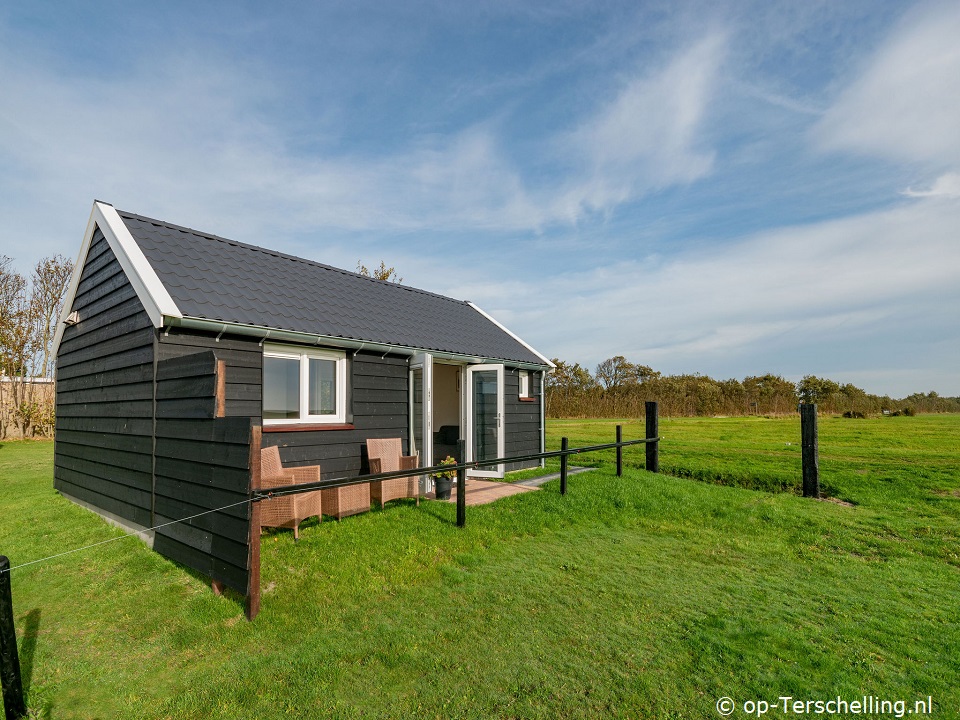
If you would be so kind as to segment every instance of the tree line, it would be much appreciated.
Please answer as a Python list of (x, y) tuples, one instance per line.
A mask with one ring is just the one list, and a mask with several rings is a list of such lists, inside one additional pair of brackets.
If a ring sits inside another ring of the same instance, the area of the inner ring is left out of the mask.
[(68, 283), (73, 271), (73, 263), (61, 254), (39, 260), (29, 277), (14, 270), (11, 258), (0, 254), (0, 440), (14, 433), (22, 437), (52, 434), (54, 419), (54, 389), (52, 383), (54, 360), (52, 346)]
[(658, 401), (663, 416), (780, 415), (796, 412), (799, 403), (816, 403), (822, 412), (858, 416), (883, 413), (904, 414), (942, 412), (960, 412), (960, 398), (941, 397), (936, 393), (916, 393), (901, 399), (871, 394), (852, 384), (843, 384), (808, 374), (797, 384), (775, 374), (720, 380), (697, 374), (664, 375), (648, 366), (629, 362), (625, 357), (617, 355), (598, 364), (593, 374), (578, 363), (571, 364), (555, 358), (556, 369), (545, 377), (545, 410), (548, 417), (642, 417), (645, 401)]

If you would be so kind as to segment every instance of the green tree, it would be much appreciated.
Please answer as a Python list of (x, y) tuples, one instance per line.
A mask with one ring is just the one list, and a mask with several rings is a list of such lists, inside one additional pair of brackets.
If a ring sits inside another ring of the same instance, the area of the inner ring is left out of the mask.
[(381, 261), (379, 267), (375, 268), (371, 271), (360, 261), (358, 261), (356, 270), (358, 274), (380, 280), (393, 282), (397, 284), (402, 284), (403, 278), (399, 276), (393, 266), (387, 267), (384, 261)]

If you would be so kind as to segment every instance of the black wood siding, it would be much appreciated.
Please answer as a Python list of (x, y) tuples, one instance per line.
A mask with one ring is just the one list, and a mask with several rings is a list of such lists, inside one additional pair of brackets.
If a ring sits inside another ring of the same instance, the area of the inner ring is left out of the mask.
[[(524, 402), (519, 399), (519, 371), (514, 368), (506, 367), (504, 377), (504, 409), (505, 455), (510, 456), (540, 452), (541, 431), (540, 422), (540, 404), (542, 400), (540, 372), (529, 371), (529, 391), (536, 402)], [(539, 466), (538, 459), (530, 461), (510, 463), (506, 464), (506, 472)]]
[(263, 436), (263, 447), (278, 446), (285, 466), (320, 465), (323, 479), (360, 475), (369, 472), (365, 443), (368, 438), (401, 437), (404, 451), (408, 452), (408, 360), (406, 356), (380, 354), (361, 351), (355, 355), (348, 350), (350, 401), (353, 430), (340, 430), (265, 432)]
[(193, 347), (195, 352), (159, 361), (157, 365), (157, 411), (155, 453), (155, 525), (192, 518), (158, 529), (154, 544), (155, 550), (243, 593), (247, 593), (251, 510), (248, 502), (251, 479), (250, 456), (251, 424), (260, 419), (240, 416), (217, 418), (218, 354)]
[(65, 328), (57, 356), (56, 430), (54, 484), (56, 489), (146, 528), (151, 525), (152, 483), (153, 362), (155, 331), (148, 316), (100, 230), (95, 231), (71, 309), (79, 312), (80, 322)]
[(261, 399), (262, 373), (262, 349), (257, 338), (223, 335), (217, 343), (216, 336), (200, 331), (171, 328), (160, 333), (159, 340), (158, 358), (161, 362), (169, 359), (190, 355), (207, 350), (213, 350), (218, 358), (226, 362), (226, 416), (254, 418), (259, 422), (262, 410)]
[[(248, 590), (250, 525), (250, 507), (249, 503), (251, 426), (249, 418), (191, 419), (157, 419), (155, 516), (157, 525), (185, 518), (193, 518), (157, 530), (153, 549), (164, 555), (222, 582), (243, 594)], [(217, 512), (208, 511), (233, 505)]]
[[(157, 530), (153, 549), (245, 594), (248, 590), (250, 514), (249, 510), (251, 417), (259, 424), (261, 355), (258, 346), (228, 340), (223, 344), (173, 332), (160, 339), (135, 291), (99, 229), (92, 240), (71, 310), (79, 312), (80, 322), (65, 329), (57, 357), (56, 431), (54, 484), (57, 490), (142, 527), (152, 527), (236, 503), (243, 504)], [(216, 419), (217, 355), (202, 347), (213, 344), (229, 363), (226, 410), (231, 417)], [(153, 365), (156, 354), (164, 358)]]
[[(280, 448), (282, 462), (287, 466), (320, 465), (323, 478), (355, 476), (369, 471), (365, 442), (368, 438), (401, 437), (404, 450), (408, 451), (408, 357), (361, 351), (355, 354), (348, 350), (348, 397), (347, 422), (355, 427), (351, 430), (336, 430), (265, 432), (262, 438), (263, 447), (276, 446)], [(226, 416), (246, 417), (256, 424), (262, 423), (262, 349), (259, 339), (223, 334), (217, 343), (216, 335), (199, 331), (174, 328), (160, 334), (159, 357), (163, 360), (191, 355), (206, 349), (213, 350), (218, 358), (226, 361)]]

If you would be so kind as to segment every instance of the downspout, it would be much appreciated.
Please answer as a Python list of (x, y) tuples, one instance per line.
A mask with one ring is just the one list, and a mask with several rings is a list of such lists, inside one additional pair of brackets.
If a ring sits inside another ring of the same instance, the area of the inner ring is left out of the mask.
[[(546, 371), (541, 369), (540, 374), (540, 380), (541, 384), (540, 391), (540, 452), (545, 453), (545, 377)], [(545, 458), (540, 458), (540, 468), (545, 468)]]

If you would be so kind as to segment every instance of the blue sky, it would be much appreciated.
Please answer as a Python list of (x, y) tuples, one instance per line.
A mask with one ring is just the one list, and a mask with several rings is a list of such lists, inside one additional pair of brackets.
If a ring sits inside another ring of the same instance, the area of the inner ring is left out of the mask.
[(960, 396), (960, 7), (957, 3), (847, 2), (507, 2), (141, 3), (129, 1), (15, 3), (0, 5), (0, 206), (7, 218), (0, 247), (23, 270), (52, 252), (76, 257), (93, 198), (131, 211), (354, 270), (357, 262), (394, 264), (407, 284), (474, 301), (547, 355), (592, 367), (616, 353), (666, 373), (699, 372), (719, 379), (774, 372), (795, 380), (810, 373), (896, 396), (924, 390)]

